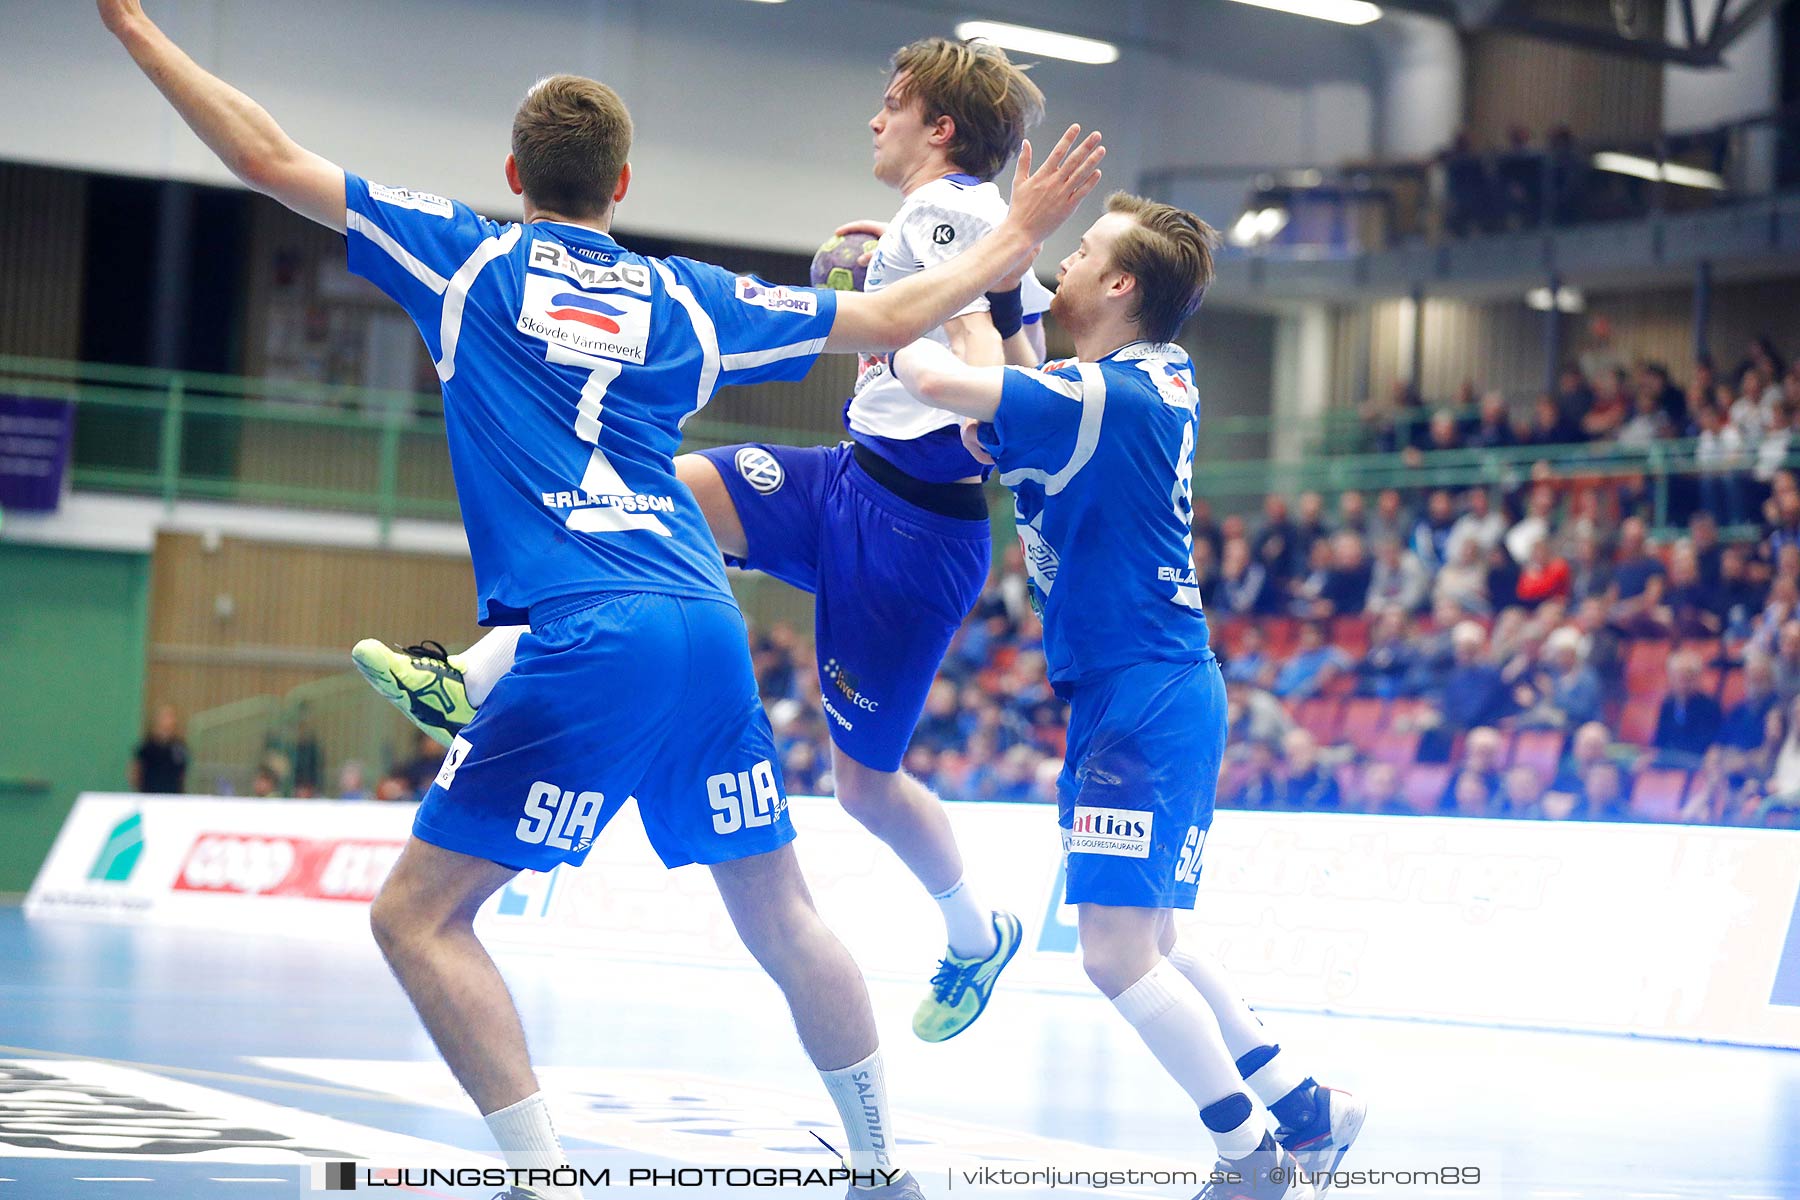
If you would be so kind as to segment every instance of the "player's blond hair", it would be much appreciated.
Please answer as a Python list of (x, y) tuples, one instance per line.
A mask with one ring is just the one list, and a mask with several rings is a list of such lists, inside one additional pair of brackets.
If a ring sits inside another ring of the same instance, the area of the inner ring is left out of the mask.
[(891, 61), (892, 75), (901, 77), (896, 95), (903, 102), (919, 99), (925, 123), (930, 124), (947, 115), (954, 123), (955, 133), (947, 149), (952, 164), (984, 181), (997, 176), (1022, 141), (1026, 129), (1041, 117), (1045, 98), (1039, 88), (1026, 76), (1027, 67), (1011, 62), (1000, 47), (980, 40), (966, 42), (932, 36), (898, 49)]
[(612, 88), (593, 79), (564, 74), (545, 77), (529, 90), (516, 112), (510, 142), (524, 192), (536, 207), (567, 217), (593, 218), (608, 209), (632, 144), (633, 124), (624, 102)]
[(1138, 300), (1132, 317), (1148, 340), (1170, 342), (1199, 307), (1215, 272), (1213, 254), (1220, 241), (1216, 230), (1191, 212), (1121, 191), (1108, 196), (1107, 212), (1131, 215), (1135, 223), (1118, 237), (1112, 248), (1113, 265), (1136, 280)]

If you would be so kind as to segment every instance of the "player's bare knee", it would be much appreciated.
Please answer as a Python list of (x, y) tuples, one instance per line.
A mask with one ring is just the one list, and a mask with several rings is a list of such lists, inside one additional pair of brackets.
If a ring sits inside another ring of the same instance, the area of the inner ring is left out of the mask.
[(675, 457), (676, 478), (691, 491), (721, 551), (727, 556), (742, 558), (748, 555), (747, 537), (731, 496), (716, 466), (704, 456), (690, 453)]

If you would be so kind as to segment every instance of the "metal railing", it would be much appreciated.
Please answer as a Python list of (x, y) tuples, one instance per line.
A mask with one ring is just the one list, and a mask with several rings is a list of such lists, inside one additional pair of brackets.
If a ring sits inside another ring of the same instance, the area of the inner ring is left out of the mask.
[[(456, 519), (457, 508), (443, 436), (441, 401), (437, 395), (0, 356), (0, 393), (69, 401), (76, 405), (72, 479), (77, 488), (156, 496), (167, 502), (198, 498), (375, 515), (385, 531), (397, 517)], [(1226, 511), (1251, 506), (1269, 493), (1517, 485), (1533, 474), (1552, 480), (1644, 479), (1661, 525), (1673, 509), (1678, 480), (1704, 475), (1693, 440), (1666, 440), (1640, 450), (1604, 443), (1429, 451), (1405, 455), (1373, 449), (1392, 424), (1429, 420), (1428, 409), (1371, 422), (1354, 410), (1341, 408), (1307, 423), (1301, 434), (1306, 453), (1292, 461), (1238, 458), (1209, 449), (1235, 435), (1268, 436), (1275, 418), (1233, 417), (1208, 419), (1196, 468), (1196, 489)], [(688, 424), (686, 449), (751, 440), (809, 444), (830, 440), (815, 431), (697, 419)]]

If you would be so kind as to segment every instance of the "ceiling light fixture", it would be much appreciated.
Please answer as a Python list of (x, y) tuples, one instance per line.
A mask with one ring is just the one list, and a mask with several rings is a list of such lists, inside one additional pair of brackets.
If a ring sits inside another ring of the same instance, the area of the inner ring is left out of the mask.
[(964, 40), (983, 39), (1008, 50), (1094, 65), (1113, 64), (1119, 57), (1118, 47), (1112, 43), (1033, 27), (986, 20), (969, 20), (957, 24), (954, 31), (957, 38)]

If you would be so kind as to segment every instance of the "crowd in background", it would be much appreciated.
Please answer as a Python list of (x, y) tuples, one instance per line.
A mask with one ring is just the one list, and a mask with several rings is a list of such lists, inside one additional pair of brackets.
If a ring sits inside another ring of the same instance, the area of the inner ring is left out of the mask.
[[(1660, 538), (1650, 529), (1651, 483), (1613, 466), (1583, 477), (1539, 463), (1508, 485), (1266, 497), (1260, 513), (1215, 516), (1204, 498), (1195, 499), (1194, 568), (1229, 687), (1233, 726), (1219, 803), (1246, 807), (1448, 812), (1489, 816), (1623, 818), (1789, 824), (1800, 807), (1800, 485), (1786, 464), (1800, 403), (1800, 370), (1762, 338), (1728, 371), (1700, 361), (1684, 385), (1657, 364), (1623, 364), (1610, 351), (1610, 329), (1596, 320), (1587, 353), (1563, 373), (1560, 390), (1520, 414), (1469, 384), (1437, 410), (1402, 386), (1391, 406), (1368, 414), (1376, 440), (1409, 460), (1434, 450), (1695, 438), (1697, 473), (1670, 478)], [(1010, 548), (948, 650), (903, 765), (946, 799), (1052, 802), (1066, 744), (1066, 712), (1047, 679), (1041, 631), (1017, 547)], [(753, 662), (792, 794), (831, 792), (832, 759), (811, 642), (786, 624), (753, 631)], [(444, 752), (426, 737), (376, 778), (350, 761), (330, 781), (304, 712), (259, 759), (250, 793), (408, 800), (426, 791)], [(161, 713), (136, 754), (140, 787), (165, 787), (180, 747), (172, 713)]]
[[(1596, 321), (1592, 350), (1563, 374), (1561, 391), (1515, 417), (1501, 397), (1469, 388), (1435, 412), (1409, 393), (1373, 420), (1389, 448), (1408, 457), (1445, 449), (1698, 437), (1701, 474), (1674, 479), (1666, 509), (1678, 523), (1651, 537), (1649, 483), (1639, 474), (1571, 478), (1539, 463), (1512, 486), (1266, 497), (1260, 516), (1215, 516), (1203, 498), (1195, 501), (1195, 569), (1232, 694), (1233, 742), (1219, 796), (1224, 805), (1599, 819), (1658, 814), (1694, 821), (1788, 823), (1800, 797), (1800, 489), (1786, 464), (1800, 378), (1765, 338), (1727, 372), (1701, 362), (1684, 388), (1656, 364), (1624, 365), (1611, 356), (1606, 325)], [(906, 759), (906, 768), (949, 799), (1051, 801), (1066, 735), (1063, 711), (1046, 680), (1041, 638), (1017, 551), (1010, 552), (952, 645)], [(755, 660), (794, 792), (830, 790), (830, 754), (809, 647), (792, 629), (777, 626), (756, 636)], [(1370, 718), (1352, 737), (1340, 730), (1348, 717)]]

